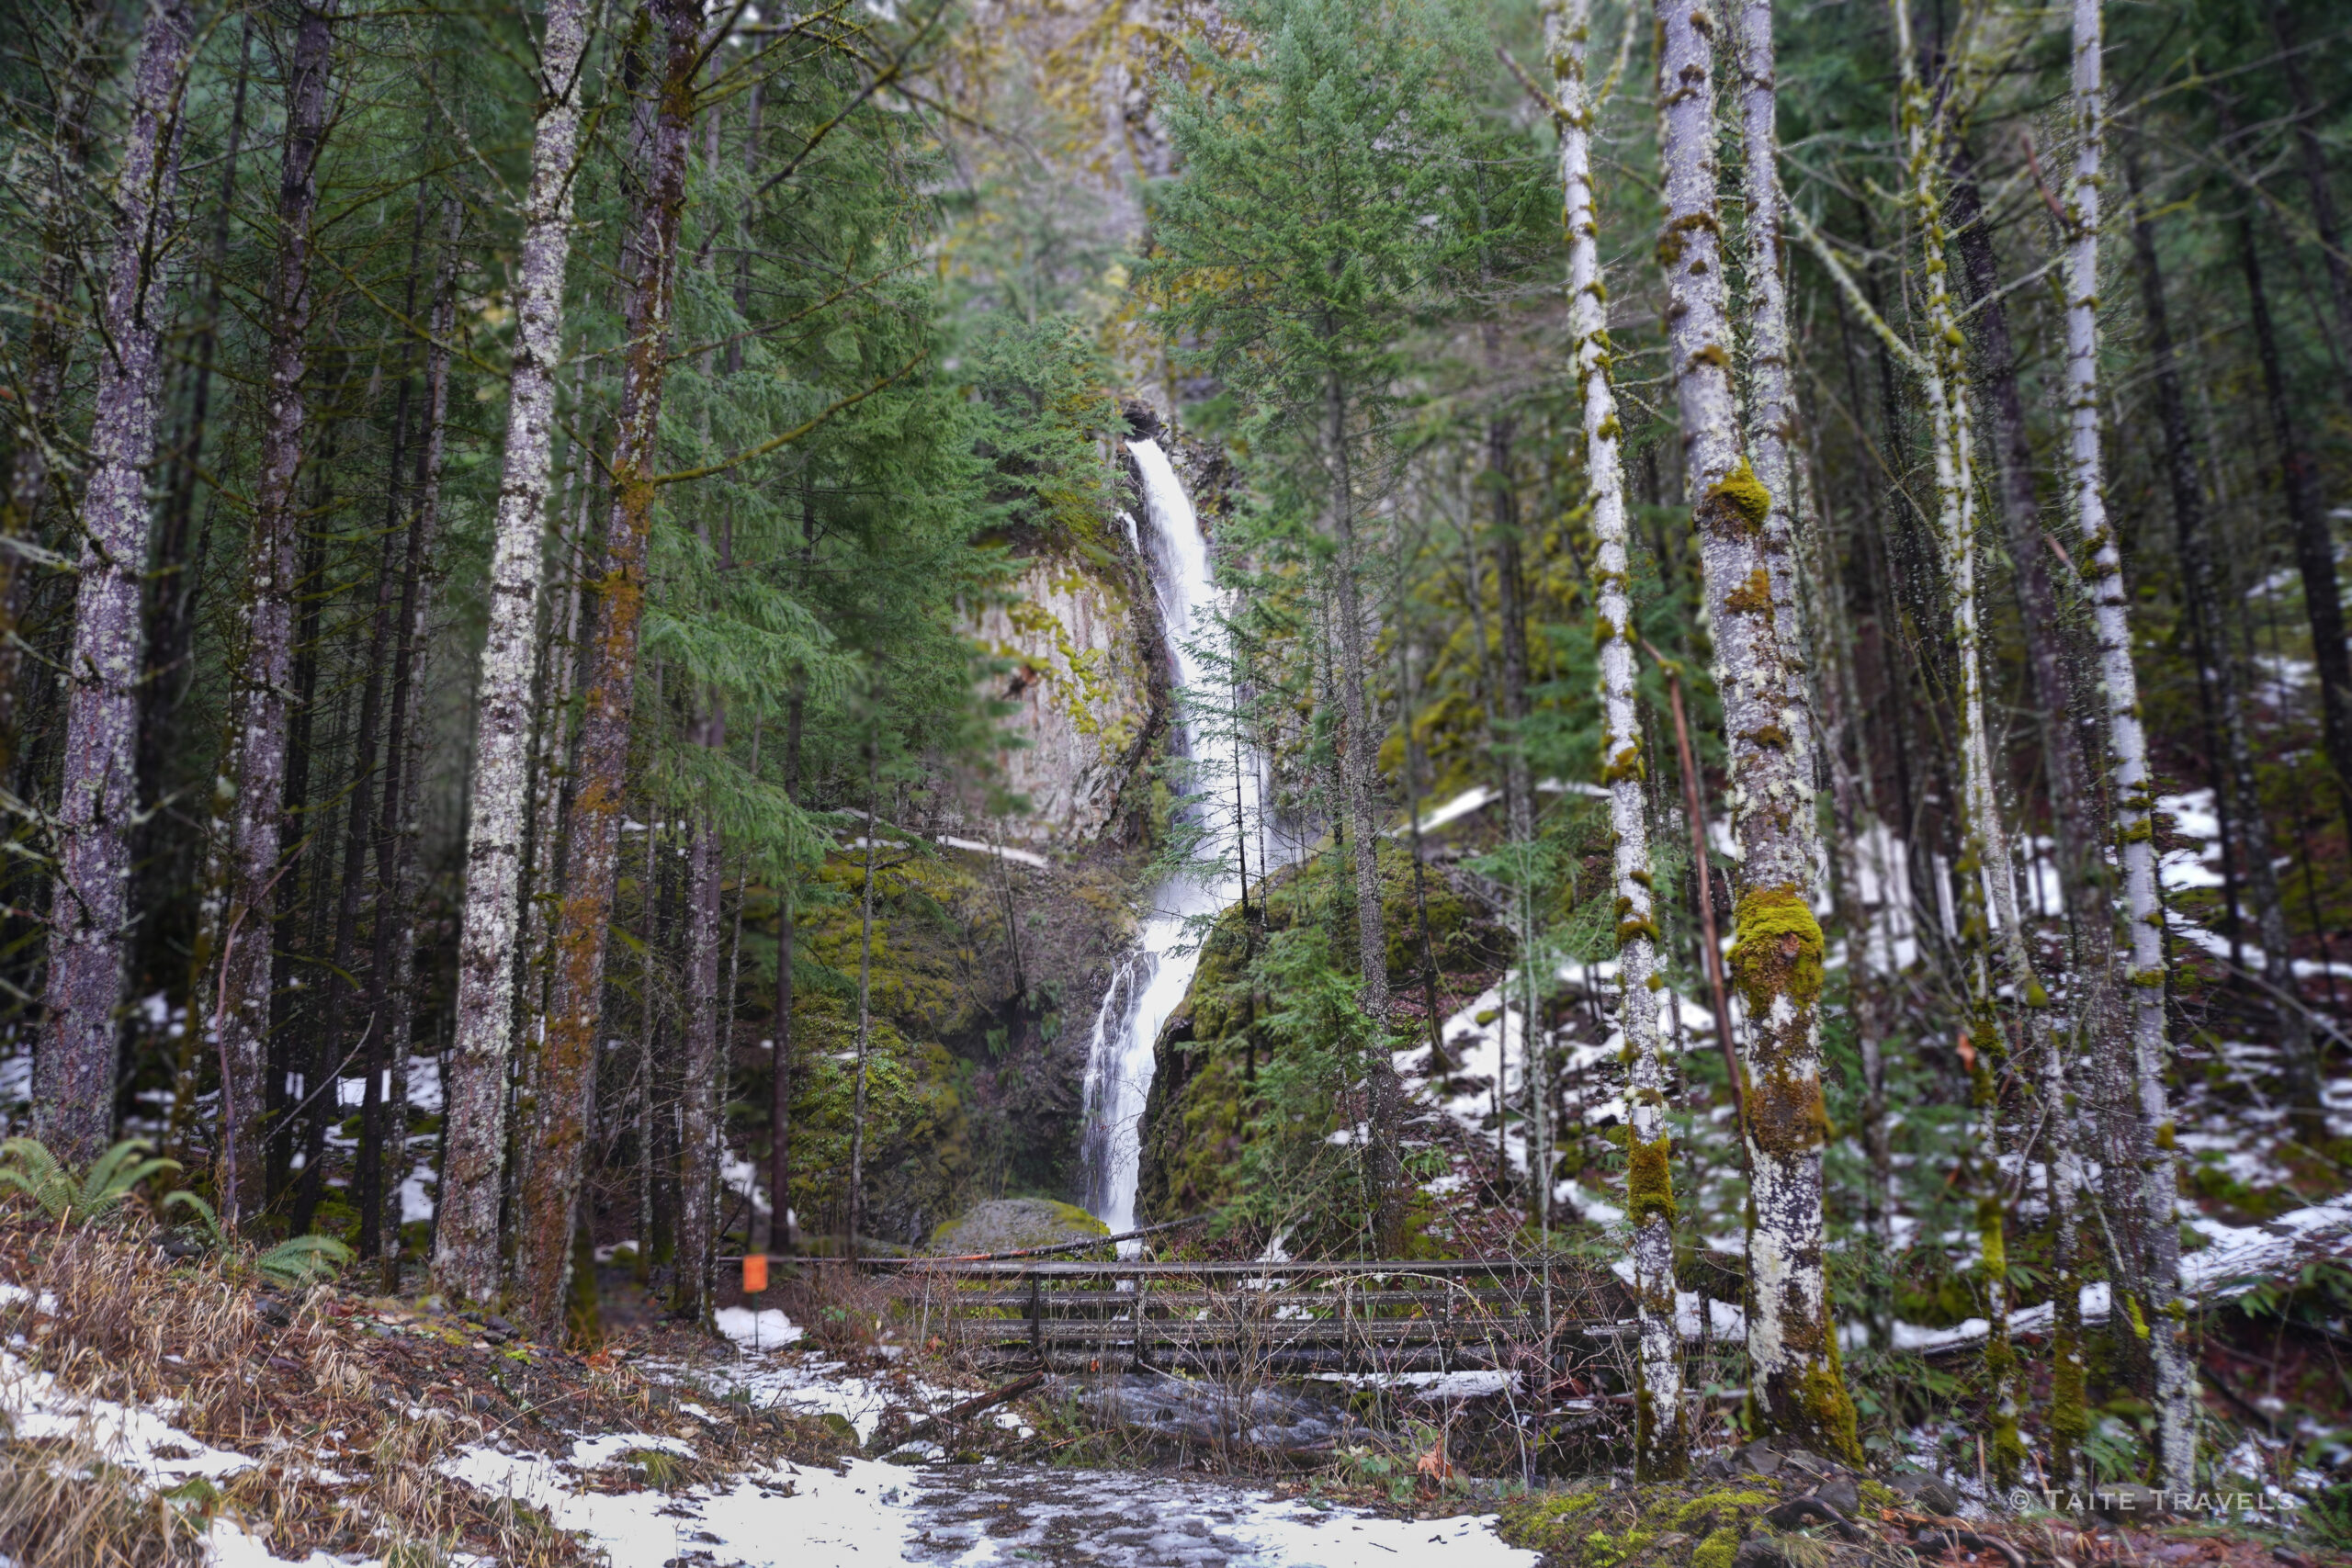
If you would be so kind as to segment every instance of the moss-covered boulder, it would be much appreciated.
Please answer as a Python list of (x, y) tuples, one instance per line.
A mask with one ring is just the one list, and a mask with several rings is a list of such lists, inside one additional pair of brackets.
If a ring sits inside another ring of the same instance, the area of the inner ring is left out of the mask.
[(1018, 1198), (985, 1201), (941, 1225), (934, 1231), (929, 1250), (936, 1255), (965, 1256), (1018, 1251), (1100, 1238), (1110, 1234), (1103, 1223), (1073, 1204), (1038, 1198)]

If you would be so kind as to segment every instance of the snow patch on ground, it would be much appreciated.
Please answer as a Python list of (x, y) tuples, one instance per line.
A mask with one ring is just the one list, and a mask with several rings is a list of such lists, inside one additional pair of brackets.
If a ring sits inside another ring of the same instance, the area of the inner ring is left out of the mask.
[(654, 1489), (617, 1494), (582, 1490), (577, 1480), (583, 1452), (601, 1451), (600, 1442), (581, 1442), (566, 1461), (540, 1454), (510, 1455), (480, 1447), (464, 1450), (441, 1465), (442, 1472), (491, 1495), (511, 1497), (545, 1510), (556, 1529), (582, 1532), (616, 1568), (659, 1568), (681, 1557), (761, 1568), (818, 1568), (823, 1565), (899, 1562), (912, 1530), (904, 1471), (877, 1461), (852, 1460), (840, 1473), (784, 1464), (722, 1486), (696, 1486), (674, 1494)]
[(758, 1354), (785, 1348), (800, 1340), (803, 1332), (781, 1310), (768, 1309), (756, 1311), (744, 1307), (720, 1308), (714, 1315), (718, 1331), (748, 1353)]

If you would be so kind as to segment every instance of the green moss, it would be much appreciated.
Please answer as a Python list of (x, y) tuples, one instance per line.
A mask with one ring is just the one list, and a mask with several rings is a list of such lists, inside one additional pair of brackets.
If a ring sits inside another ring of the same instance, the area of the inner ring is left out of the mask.
[(1730, 1527), (1736, 1533), (1737, 1522), (1745, 1511), (1763, 1509), (1774, 1506), (1778, 1499), (1770, 1494), (1750, 1490), (1726, 1490), (1704, 1494), (1678, 1505), (1668, 1517), (1675, 1529), (1699, 1535)]
[(1671, 1136), (1663, 1133), (1653, 1142), (1629, 1142), (1627, 1172), (1629, 1217), (1637, 1229), (1652, 1217), (1662, 1217), (1670, 1225), (1678, 1216), (1670, 1169)]
[[(1725, 594), (1724, 604), (1729, 611), (1768, 615), (1771, 610), (1770, 577), (1763, 569), (1759, 568), (1752, 571), (1747, 581)], [(1733, 478), (1747, 471), (1744, 466)]]
[(1504, 1505), (1498, 1531), (1510, 1544), (1541, 1552), (1550, 1561), (1580, 1562), (1581, 1549), (1589, 1531), (1589, 1517), (1607, 1495), (1594, 1490), (1537, 1495)]
[(1726, 1526), (1714, 1530), (1694, 1548), (1689, 1560), (1690, 1568), (1731, 1568), (1741, 1538), (1735, 1528)]
[(1751, 528), (1761, 528), (1770, 513), (1772, 499), (1744, 457), (1724, 479), (1708, 492), (1708, 502), (1722, 501)]
[(1834, 1333), (1828, 1337), (1825, 1357), (1809, 1366), (1801, 1382), (1799, 1395), (1807, 1429), (1800, 1435), (1812, 1438), (1828, 1456), (1857, 1466), (1864, 1460), (1859, 1438), (1857, 1410), (1843, 1381), (1838, 1349)]
[(1820, 926), (1802, 894), (1792, 888), (1752, 889), (1740, 897), (1735, 913), (1735, 940), (1730, 955), (1732, 976), (1753, 1015), (1768, 1015), (1775, 999), (1785, 995), (1800, 1009), (1810, 1008), (1818, 998), (1823, 982), (1824, 942)]

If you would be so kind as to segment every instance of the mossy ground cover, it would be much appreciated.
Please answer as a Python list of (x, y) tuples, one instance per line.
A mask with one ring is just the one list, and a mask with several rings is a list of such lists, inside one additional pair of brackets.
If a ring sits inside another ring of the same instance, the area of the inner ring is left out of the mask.
[(1589, 1483), (1559, 1490), (1537, 1492), (1504, 1506), (1500, 1531), (1510, 1543), (1540, 1551), (1552, 1568), (1729, 1568), (1742, 1540), (1758, 1532), (1779, 1536), (1760, 1517), (1782, 1500), (1779, 1493), (1740, 1481), (1611, 1487), (1607, 1483)]

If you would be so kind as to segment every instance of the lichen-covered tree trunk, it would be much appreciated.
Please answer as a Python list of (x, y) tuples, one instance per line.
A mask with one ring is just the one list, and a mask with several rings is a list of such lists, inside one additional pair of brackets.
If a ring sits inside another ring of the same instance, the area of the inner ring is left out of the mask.
[(1859, 1460), (1855, 1411), (1844, 1387), (1826, 1272), (1821, 1152), (1826, 1134), (1819, 1037), (1824, 940), (1813, 909), (1816, 838), (1810, 756), (1793, 742), (1810, 728), (1794, 628), (1777, 614), (1765, 536), (1774, 503), (1742, 455), (1735, 418), (1717, 188), (1713, 28), (1705, 12), (1675, 0), (1656, 0), (1666, 216), (1657, 253), (1667, 273), (1669, 355), (1682, 430), (1687, 492), (1693, 508), (1730, 759), (1732, 829), (1738, 855), (1732, 977), (1748, 1013), (1747, 1134), (1752, 1183), (1747, 1340), (1750, 1407), (1758, 1427), (1848, 1460)]
[(627, 248), (636, 269), (628, 285), (622, 389), (609, 474), (614, 501), (607, 518), (604, 570), (595, 585), (598, 611), (578, 744), (577, 775), (566, 816), (562, 900), (556, 924), (553, 978), (536, 1108), (536, 1178), (522, 1196), (516, 1285), (521, 1310), (539, 1331), (553, 1336), (565, 1323), (574, 1215), (583, 1170), (610, 923), (617, 874), (619, 829), (635, 699), (650, 539), (657, 486), (659, 423), (669, 352), (679, 231), (685, 197), (701, 12), (688, 0), (648, 0), (647, 12), (664, 52), (658, 97), (639, 115), (637, 189)]
[(1394, 1257), (1402, 1246), (1405, 1205), (1397, 1145), (1404, 1098), (1388, 1046), (1390, 997), (1386, 974), (1386, 942), (1376, 850), (1384, 820), (1377, 803), (1377, 751), (1367, 679), (1361, 564), (1346, 398), (1336, 373), (1328, 380), (1328, 427), (1334, 483), (1330, 504), (1340, 554), (1334, 569), (1340, 680), (1345, 721), (1341, 759), (1342, 785), (1353, 860), (1363, 1009), (1372, 1026), (1373, 1043), (1366, 1065), (1370, 1116), (1368, 1156), (1375, 1199), (1374, 1235), (1384, 1255)]
[[(1743, 235), (1747, 250), (1745, 339), (1748, 382), (1747, 447), (1754, 475), (1770, 500), (1761, 543), (1778, 629), (1794, 646), (1803, 646), (1803, 604), (1798, 591), (1792, 451), (1797, 412), (1792, 383), (1777, 137), (1777, 82), (1772, 0), (1737, 0), (1736, 43), (1742, 150)], [(1812, 715), (1807, 703), (1788, 704), (1781, 717), (1792, 756), (1813, 757)]]
[(1554, 0), (1545, 12), (1546, 35), (1561, 119), (1560, 164), (1569, 254), (1569, 312), (1573, 366), (1581, 399), (1600, 635), (1600, 684), (1604, 721), (1602, 784), (1609, 791), (1620, 987), (1619, 1017), (1629, 1069), (1627, 1210), (1640, 1339), (1636, 1359), (1635, 1461), (1638, 1480), (1676, 1479), (1689, 1469), (1690, 1428), (1683, 1400), (1673, 1247), (1675, 1209), (1665, 1102), (1669, 1076), (1658, 1023), (1657, 930), (1647, 831), (1643, 734), (1636, 684), (1629, 538), (1621, 456), (1622, 429), (1616, 413), (1590, 144), (1595, 110), (1587, 76), (1592, 0)]
[(2072, 110), (2077, 148), (2065, 199), (2067, 334), (2065, 380), (2069, 496), (2093, 601), (2108, 728), (2115, 847), (2121, 865), (2130, 954), (2129, 1001), (2139, 1114), (2135, 1133), (2143, 1204), (2145, 1288), (2155, 1302), (2129, 1303), (2128, 1312), (2144, 1313), (2156, 1385), (2156, 1480), (2166, 1489), (2188, 1491), (2194, 1487), (2194, 1375), (2188, 1354), (2188, 1301), (2181, 1286), (2174, 1137), (2165, 1078), (2167, 1046), (2165, 998), (2164, 909), (2157, 880), (2151, 817), (2153, 785), (2131, 645), (2130, 607), (2119, 547), (2106, 511), (2098, 359), (2098, 261), (2104, 130), (2100, 0), (2073, 0)]
[(489, 581), (489, 624), (476, 696), (478, 717), (469, 808), (466, 888), (460, 924), (455, 1032), (443, 1064), (447, 1138), (433, 1272), (435, 1288), (462, 1298), (490, 1299), (500, 1284), (499, 1219), (506, 1136), (504, 1110), (513, 1015), (521, 846), (528, 803), (526, 773), (532, 646), (562, 337), (588, 0), (548, 0), (543, 28), (532, 164), (513, 296), (516, 322), (503, 457)]
[(189, 0), (149, 0), (114, 200), (118, 221), (98, 313), (110, 350), (102, 360), (88, 451), (73, 642), (69, 658), (46, 993), (47, 1030), (34, 1064), (33, 1130), (61, 1159), (83, 1165), (103, 1152), (110, 1134), (130, 910), (130, 836), (136, 813), (136, 721), (144, 651), (141, 583), (151, 535), (146, 477), (154, 454), (162, 378), (167, 261), (175, 237), (175, 202), (181, 141), (180, 97), (192, 44)]

